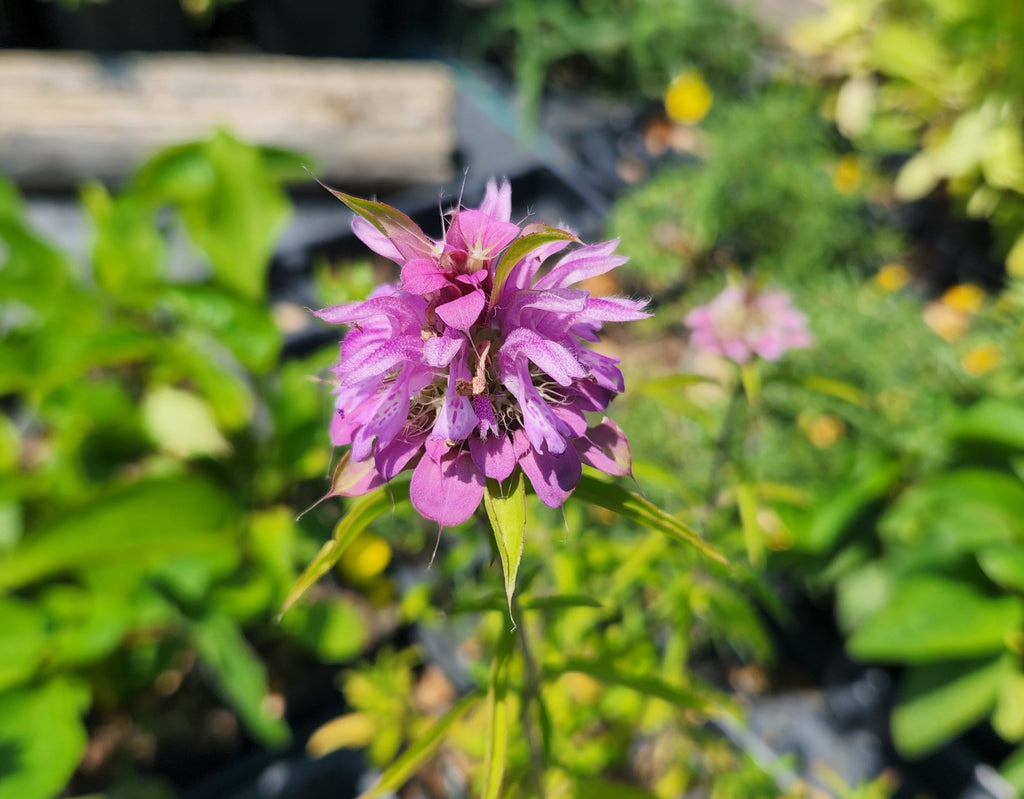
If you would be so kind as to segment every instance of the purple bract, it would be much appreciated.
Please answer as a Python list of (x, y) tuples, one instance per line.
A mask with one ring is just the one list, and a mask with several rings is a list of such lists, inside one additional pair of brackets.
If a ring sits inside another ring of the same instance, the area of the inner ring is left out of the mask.
[(401, 266), (401, 283), (379, 287), (366, 301), (330, 307), (316, 314), (327, 323), (348, 325), (336, 368), (336, 414), (330, 430), (334, 445), (352, 445), (335, 474), (332, 494), (348, 496), (363, 494), (411, 468), (410, 496), (417, 511), (444, 526), (468, 520), (483, 499), (486, 478), (504, 482), (519, 467), (540, 499), (550, 507), (559, 507), (578, 484), (583, 463), (612, 475), (629, 475), (632, 461), (623, 432), (607, 416), (589, 424), (587, 413), (604, 411), (624, 384), (617, 360), (589, 349), (604, 324), (646, 318), (645, 302), (621, 297), (594, 297), (578, 283), (621, 265), (627, 259), (614, 253), (617, 241), (583, 246), (572, 233), (540, 225), (519, 226), (511, 221), (511, 188), (507, 181), (489, 184), (479, 209), (457, 207), (450, 215), (443, 239), (433, 241), (405, 216), (385, 205), (336, 194), (357, 211), (352, 230), (374, 251)]

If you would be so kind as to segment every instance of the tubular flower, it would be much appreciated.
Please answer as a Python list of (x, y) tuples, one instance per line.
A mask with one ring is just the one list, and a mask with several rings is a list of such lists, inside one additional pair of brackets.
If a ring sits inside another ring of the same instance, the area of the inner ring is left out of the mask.
[(540, 225), (521, 227), (511, 221), (511, 189), (508, 181), (488, 184), (481, 207), (454, 209), (442, 240), (430, 240), (411, 220), (388, 206), (335, 193), (357, 212), (352, 229), (366, 245), (401, 266), (401, 283), (379, 287), (367, 301), (327, 308), (316, 314), (327, 323), (347, 325), (335, 371), (336, 413), (330, 430), (334, 444), (352, 446), (335, 473), (332, 495), (361, 495), (411, 468), (410, 497), (420, 514), (445, 526), (468, 520), (482, 501), (486, 480), (505, 481), (519, 468), (544, 504), (558, 508), (578, 485), (583, 463), (615, 476), (630, 474), (631, 458), (625, 435), (608, 417), (590, 424), (586, 413), (603, 411), (624, 386), (617, 360), (590, 350), (604, 323), (646, 318), (645, 301), (614, 297), (595, 297), (577, 285), (626, 262), (614, 253), (617, 241), (582, 246), (572, 233)]
[(684, 322), (691, 330), (691, 343), (699, 349), (726, 357), (739, 364), (744, 364), (756, 356), (771, 361), (778, 360), (787, 350), (812, 346), (813, 338), (808, 330), (806, 316), (792, 305), (789, 294), (779, 291), (758, 292), (748, 287), (729, 286), (709, 303), (691, 310)]

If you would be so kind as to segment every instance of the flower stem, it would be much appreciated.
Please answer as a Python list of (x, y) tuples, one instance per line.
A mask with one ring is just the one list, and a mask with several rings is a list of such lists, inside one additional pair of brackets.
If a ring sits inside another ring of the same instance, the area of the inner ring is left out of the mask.
[(539, 713), (544, 713), (539, 692), (539, 671), (528, 639), (525, 620), (519, 603), (518, 596), (514, 594), (511, 603), (511, 608), (523, 661), (524, 675), (522, 686), (520, 721), (530, 754), (530, 775), (536, 797), (544, 799), (545, 795), (544, 786), (545, 756), (535, 736), (531, 720), (531, 707), (535, 701)]

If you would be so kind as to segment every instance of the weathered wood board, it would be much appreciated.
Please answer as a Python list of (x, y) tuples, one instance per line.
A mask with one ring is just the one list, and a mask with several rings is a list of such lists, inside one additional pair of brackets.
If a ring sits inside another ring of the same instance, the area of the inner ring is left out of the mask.
[(246, 141), (294, 149), (310, 155), (322, 179), (350, 184), (404, 184), (446, 181), (451, 175), (456, 138), (453, 78), (447, 68), (437, 63), (356, 61), (249, 55), (165, 54), (131, 54), (102, 60), (92, 54), (0, 51), (0, 171), (26, 187), (64, 189), (90, 177), (116, 182), (124, 178), (142, 159), (164, 145), (204, 137), (222, 126)]

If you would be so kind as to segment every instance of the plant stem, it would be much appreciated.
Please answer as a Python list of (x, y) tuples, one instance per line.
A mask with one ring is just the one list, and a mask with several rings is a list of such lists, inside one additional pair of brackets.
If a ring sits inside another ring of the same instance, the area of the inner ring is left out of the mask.
[(715, 448), (713, 460), (709, 473), (703, 508), (703, 514), (705, 523), (717, 505), (717, 495), (719, 488), (720, 473), (728, 457), (728, 448), (732, 438), (731, 434), (735, 417), (739, 409), (741, 399), (744, 395), (744, 387), (742, 381), (738, 380), (733, 385), (728, 404), (719, 433), (715, 441)]
[(539, 671), (528, 640), (525, 620), (520, 607), (517, 595), (513, 595), (511, 608), (514, 622), (517, 626), (518, 638), (524, 666), (524, 675), (521, 699), (520, 722), (530, 751), (530, 775), (536, 795), (540, 799), (545, 797), (543, 778), (545, 767), (545, 759), (536, 739), (531, 722), (531, 706), (535, 701), (539, 703)]

